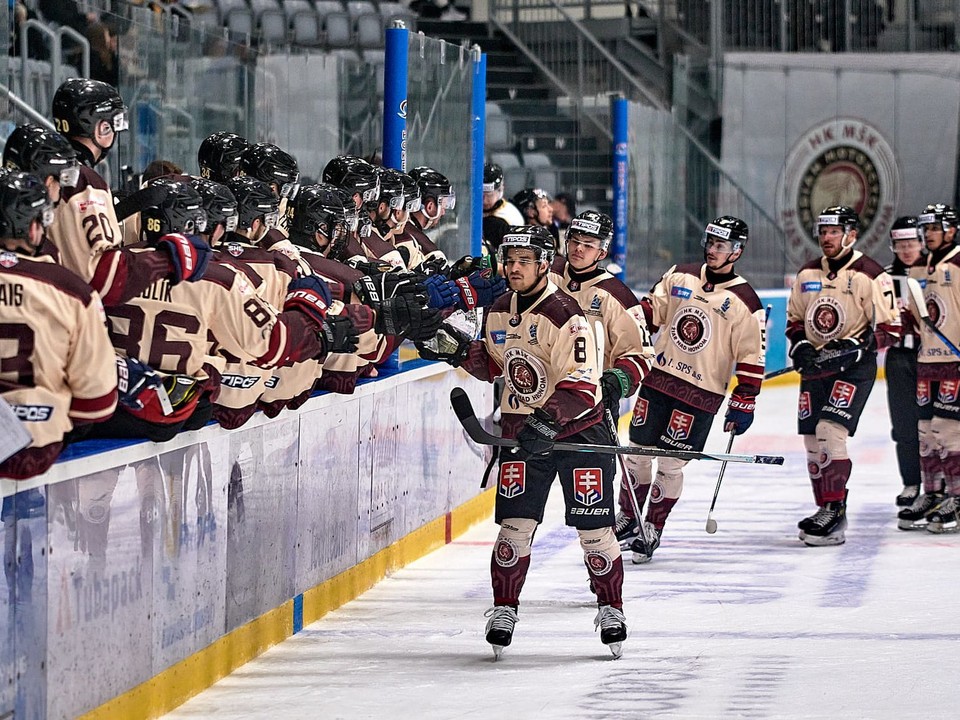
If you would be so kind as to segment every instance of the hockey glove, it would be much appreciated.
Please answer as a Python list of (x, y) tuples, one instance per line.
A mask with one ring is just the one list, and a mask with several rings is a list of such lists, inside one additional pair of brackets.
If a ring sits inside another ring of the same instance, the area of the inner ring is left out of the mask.
[(465, 310), (470, 310), (476, 307), (488, 307), (493, 304), (494, 300), (506, 290), (506, 280), (500, 276), (494, 276), (488, 269), (486, 271), (477, 271), (466, 277), (454, 281), (459, 289), (460, 296), (458, 307)]
[(200, 238), (196, 236), (177, 233), (170, 233), (161, 237), (157, 242), (157, 247), (165, 251), (169, 254), (174, 267), (171, 283), (177, 284), (184, 280), (194, 282), (202, 278), (211, 258), (212, 251), (208, 244)]
[(333, 353), (354, 353), (358, 347), (359, 335), (356, 328), (349, 317), (330, 315), (324, 318), (318, 334), (322, 348), (322, 357)]
[(790, 350), (789, 355), (793, 363), (793, 367), (802, 375), (812, 374), (818, 370), (817, 361), (818, 354), (816, 350), (810, 342), (806, 340), (801, 340), (793, 345)]
[(384, 261), (362, 259), (360, 256), (355, 256), (348, 259), (345, 264), (367, 275), (374, 275), (388, 273), (393, 269), (393, 266)]
[(423, 284), (426, 290), (428, 297), (428, 306), (441, 310), (456, 306), (461, 298), (460, 288), (454, 281), (450, 281), (446, 276), (437, 274), (427, 277)]
[(606, 370), (602, 373), (600, 383), (602, 395), (602, 402), (605, 408), (610, 411), (614, 419), (618, 419), (620, 414), (619, 409), (621, 398), (625, 396), (629, 392), (630, 384), (629, 376), (621, 369), (614, 368)]
[(516, 439), (519, 445), (518, 454), (522, 458), (534, 455), (545, 455), (552, 451), (555, 439), (560, 429), (560, 425), (542, 409), (538, 408), (528, 416)]
[(154, 370), (147, 365), (134, 358), (123, 357), (118, 355), (116, 361), (118, 380), (118, 398), (120, 403), (132, 409), (139, 410), (144, 407), (144, 399), (148, 393), (157, 391), (154, 389), (163, 387), (163, 378)]
[(454, 367), (458, 367), (464, 362), (468, 355), (472, 339), (455, 327), (443, 323), (440, 328), (433, 337), (414, 342), (422, 359), (445, 362)]
[(747, 431), (753, 422), (755, 406), (755, 396), (735, 391), (730, 397), (724, 421), (724, 428), (726, 432), (734, 431), (735, 435), (741, 435)]
[(284, 302), (283, 310), (298, 310), (304, 313), (319, 329), (322, 325), (331, 301), (331, 295), (326, 283), (318, 277), (313, 275), (294, 279), (288, 286), (288, 293)]
[(132, 193), (115, 204), (115, 212), (118, 221), (122, 221), (134, 214), (148, 208), (159, 207), (167, 197), (170, 190), (169, 186), (164, 184), (148, 184), (147, 186)]

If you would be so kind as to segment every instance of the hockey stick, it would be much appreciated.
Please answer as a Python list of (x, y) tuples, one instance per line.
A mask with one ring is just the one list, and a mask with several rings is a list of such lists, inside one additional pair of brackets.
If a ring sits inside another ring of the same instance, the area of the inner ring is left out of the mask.
[[(844, 349), (821, 350), (817, 356), (816, 364), (841, 358), (854, 355), (860, 351), (860, 348)], [(764, 374), (764, 380), (775, 378), (796, 370), (794, 366), (789, 366)]]
[[(649, 544), (643, 524), (643, 520), (641, 510), (630, 475), (622, 455), (617, 453), (617, 456), (623, 476), (623, 482), (627, 487), (628, 493), (635, 516), (636, 521), (639, 534), (642, 538), (645, 545)], [(604, 413), (611, 434), (616, 446), (620, 447), (619, 438), (619, 433), (611, 411), (605, 408)]]
[[(600, 445), (565, 442), (555, 442), (553, 446), (554, 450), (577, 452), (596, 452), (612, 454), (639, 455), (661, 457), (671, 457), (684, 460), (712, 460), (754, 464), (783, 465), (785, 457), (766, 455), (745, 455), (714, 453), (680, 450), (672, 450), (646, 446), (630, 446)], [(452, 388), (450, 395), (451, 404), (458, 419), (469, 437), (476, 443), (511, 448), (519, 447), (516, 441), (491, 434), (485, 430), (475, 414), (468, 395), (460, 388)]]
[[(708, 513), (705, 529), (708, 534), (715, 534), (717, 530), (717, 522), (712, 518), (712, 514), (715, 507), (719, 491), (727, 464), (725, 459), (721, 465), (712, 501)], [(726, 452), (730, 453), (735, 435), (735, 430), (731, 430), (727, 445)]]
[(940, 340), (954, 355), (960, 358), (960, 349), (943, 334), (930, 317), (922, 291), (919, 283), (915, 278), (907, 277), (906, 282), (909, 292), (920, 318), (923, 322)]

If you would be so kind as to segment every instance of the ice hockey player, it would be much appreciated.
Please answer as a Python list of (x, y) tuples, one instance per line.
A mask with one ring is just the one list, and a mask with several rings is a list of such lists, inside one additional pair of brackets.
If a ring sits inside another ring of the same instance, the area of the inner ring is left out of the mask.
[(512, 202), (524, 218), (525, 224), (544, 226), (551, 232), (559, 248), (560, 237), (558, 228), (553, 224), (553, 211), (552, 200), (548, 192), (540, 188), (527, 188), (514, 195)]
[(499, 248), (511, 291), (503, 295), (489, 308), (482, 339), (472, 342), (463, 335), (454, 351), (434, 354), (433, 359), (444, 360), (487, 382), (503, 376), (507, 386), (501, 403), (503, 436), (518, 440), (517, 452), (501, 454), (495, 518), (501, 529), (490, 560), (494, 605), (487, 613), (486, 638), (497, 656), (512, 640), (523, 585), (530, 565), (533, 536), (542, 519), (547, 496), (555, 477), (559, 474), (566, 504), (566, 522), (577, 529), (599, 610), (594, 624), (601, 630), (601, 640), (618, 657), (627, 632), (622, 606), (623, 564), (613, 527), (613, 494), (614, 458), (610, 455), (552, 450), (556, 439), (585, 444), (607, 444), (613, 441), (604, 419), (599, 384), (600, 370), (594, 336), (576, 302), (548, 279), (554, 251), (553, 238), (544, 227), (512, 226)]
[[(588, 322), (593, 328), (603, 355), (603, 364), (600, 384), (605, 407), (616, 424), (620, 416), (620, 400), (633, 395), (653, 364), (653, 349), (640, 301), (626, 285), (598, 265), (606, 257), (613, 234), (613, 223), (609, 215), (588, 209), (573, 218), (565, 234), (566, 256), (558, 256), (552, 265), (551, 280), (577, 300)], [(625, 495), (620, 504), (631, 509), (630, 514), (618, 513), (617, 535), (622, 547), (627, 549), (637, 535), (637, 523), (629, 497)], [(622, 487), (620, 493), (628, 493), (627, 487)]]
[(512, 226), (524, 225), (525, 221), (519, 210), (510, 202), (504, 198), (504, 174), (500, 165), (493, 163), (485, 163), (483, 173), (482, 200), (483, 216), (499, 216)]
[(910, 311), (910, 295), (907, 288), (907, 279), (911, 274), (917, 277), (925, 276), (926, 256), (918, 234), (916, 216), (902, 216), (895, 220), (890, 231), (890, 248), (895, 257), (885, 270), (892, 278), (897, 306), (901, 313), (902, 335), (897, 343), (887, 348), (885, 363), (887, 398), (900, 476), (903, 488), (895, 500), (898, 507), (909, 507), (919, 497), (921, 485), (920, 456), (918, 432), (919, 408), (916, 402), (917, 380), (917, 354), (920, 343), (919, 329)]
[(0, 337), (5, 338), (0, 353), (0, 395), (31, 435), (32, 444), (0, 462), (0, 478), (25, 479), (46, 471), (56, 460), (64, 444), (64, 437), (76, 426), (99, 422), (112, 416), (117, 402), (117, 374), (114, 355), (103, 319), (103, 308), (96, 292), (72, 272), (54, 263), (52, 257), (35, 254), (42, 243), (44, 226), (52, 220), (53, 212), (46, 185), (34, 176), (18, 172), (0, 173)]
[(823, 256), (805, 264), (798, 273), (788, 301), (786, 336), (790, 344), (789, 354), (801, 378), (798, 408), (798, 429), (805, 446), (810, 480), (818, 510), (798, 523), (800, 539), (808, 546), (836, 545), (845, 542), (847, 485), (853, 467), (847, 451), (847, 438), (853, 436), (875, 380), (877, 348), (896, 343), (901, 333), (891, 278), (874, 260), (853, 249), (861, 222), (852, 207), (836, 205), (822, 210), (814, 227)]
[[(926, 325), (920, 325), (921, 341), (917, 361), (917, 401), (919, 408), (920, 463), (923, 492), (909, 508), (904, 508), (898, 515), (898, 527), (905, 530), (925, 529), (935, 533), (959, 532), (958, 503), (960, 492), (960, 367), (960, 358)], [(955, 345), (960, 341), (960, 292), (954, 281), (960, 271), (960, 250), (956, 243), (958, 216), (953, 206), (937, 203), (927, 205), (917, 219), (918, 233), (928, 252), (924, 277), (923, 297), (929, 315), (941, 334)]]
[(240, 158), (249, 145), (244, 138), (234, 133), (221, 131), (212, 134), (202, 141), (198, 150), (198, 162), (201, 177), (223, 184), (240, 174)]
[(127, 129), (126, 108), (115, 88), (100, 81), (72, 78), (60, 85), (53, 97), (53, 115), (58, 131), (70, 141), (82, 164), (76, 186), (61, 188), (61, 201), (56, 208), (54, 221), (46, 233), (59, 252), (59, 263), (77, 274), (99, 292), (106, 308), (121, 304), (140, 293), (153, 282), (166, 278), (171, 284), (198, 279), (205, 265), (201, 256), (207, 251), (204, 243), (195, 246), (190, 237), (172, 234), (157, 241), (152, 249), (136, 251), (121, 247), (122, 237), (115, 210), (113, 197), (106, 183), (92, 168), (105, 157), (115, 141), (117, 133)]
[[(703, 263), (680, 264), (669, 269), (641, 301), (650, 332), (661, 331), (655, 346), (657, 362), (640, 388), (629, 431), (631, 444), (681, 450), (703, 451), (714, 417), (723, 403), (733, 367), (738, 382), (729, 399), (724, 420), (724, 431), (742, 435), (752, 425), (756, 400), (763, 378), (765, 358), (765, 317), (761, 302), (748, 282), (734, 271), (736, 262), (742, 257), (748, 242), (748, 226), (740, 218), (724, 215), (707, 224), (702, 236)], [(660, 457), (654, 478), (652, 457), (632, 456), (624, 457), (641, 507), (650, 494), (643, 527), (631, 544), (633, 564), (648, 563), (660, 543), (667, 518), (682, 494), (684, 460)], [(620, 510), (624, 517), (634, 515), (626, 493), (621, 493)], [(625, 540), (629, 536), (630, 523), (621, 516), (618, 520)]]

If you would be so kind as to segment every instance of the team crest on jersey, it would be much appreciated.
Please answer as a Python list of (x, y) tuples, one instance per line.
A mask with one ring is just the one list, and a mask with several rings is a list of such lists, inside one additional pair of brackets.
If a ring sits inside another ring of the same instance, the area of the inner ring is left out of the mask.
[(646, 423), (648, 412), (648, 400), (641, 398), (637, 398), (631, 423), (634, 426), (640, 426)]
[(229, 242), (226, 247), (227, 251), (230, 255), (234, 257), (238, 257), (242, 255), (244, 251), (243, 247), (240, 243), (236, 242)]
[(800, 393), (798, 403), (798, 420), (805, 420), (810, 418), (812, 414), (810, 393), (805, 391)]
[(0, 266), (6, 268), (10, 268), (18, 264), (19, 260), (16, 254), (12, 252), (5, 251), (5, 252), (0, 253)]
[(524, 493), (525, 489), (525, 462), (521, 461), (502, 462), (500, 471), (498, 494), (506, 498), (513, 498)]
[(820, 296), (808, 309), (806, 315), (806, 323), (814, 335), (823, 340), (830, 340), (840, 335), (845, 327), (846, 321), (842, 305), (839, 300), (831, 296)]
[(591, 506), (603, 500), (602, 475), (601, 468), (576, 468), (573, 473), (575, 499), (581, 504), (587, 506)]
[(840, 409), (849, 408), (851, 404), (856, 391), (856, 386), (852, 384), (842, 381), (835, 381), (829, 400), (830, 405)]
[(671, 288), (671, 296), (676, 297), (683, 299), (689, 299), (692, 294), (692, 290), (688, 288), (680, 286), (675, 286)]
[(940, 382), (938, 392), (938, 401), (945, 404), (952, 404), (957, 401), (958, 393), (958, 389), (960, 389), (960, 381), (952, 380), (945, 380)]
[(919, 406), (924, 406), (930, 404), (931, 399), (930, 394), (930, 385), (929, 381), (923, 380), (918, 380), (916, 390), (916, 401)]
[(688, 439), (694, 420), (694, 416), (690, 414), (673, 409), (667, 429), (667, 433), (669, 437), (677, 441)]
[(522, 348), (512, 347), (505, 352), (504, 357), (505, 380), (511, 391), (525, 404), (534, 405), (545, 397), (547, 388), (547, 370), (542, 360), (532, 355)]
[(670, 327), (670, 335), (676, 346), (688, 353), (698, 353), (706, 347), (710, 340), (712, 333), (712, 326), (709, 316), (701, 307), (687, 306), (677, 313)]
[(941, 297), (935, 291), (925, 297), (925, 302), (930, 320), (939, 328), (944, 318), (944, 310), (945, 306)]

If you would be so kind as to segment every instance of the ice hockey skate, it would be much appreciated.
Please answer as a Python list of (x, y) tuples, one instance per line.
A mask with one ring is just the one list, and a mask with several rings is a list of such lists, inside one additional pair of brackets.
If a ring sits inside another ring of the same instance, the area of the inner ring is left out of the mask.
[(944, 494), (939, 492), (921, 494), (911, 506), (902, 510), (898, 514), (898, 528), (906, 531), (926, 529), (928, 523), (927, 517), (944, 499)]
[(504, 648), (511, 644), (514, 627), (518, 620), (517, 610), (509, 606), (494, 606), (485, 612), (484, 616), (489, 618), (486, 627), (486, 641), (492, 645), (495, 660), (499, 660)]
[(622, 655), (622, 644), (627, 636), (627, 628), (623, 611), (608, 605), (601, 605), (598, 609), (598, 613), (595, 619), (595, 629), (599, 627), (601, 642), (608, 646), (615, 659), (619, 659)]
[(940, 504), (935, 507), (925, 518), (927, 522), (926, 530), (935, 534), (960, 532), (960, 503), (955, 495), (947, 495)]
[(820, 546), (839, 545), (845, 542), (845, 529), (847, 525), (845, 512), (847, 507), (845, 501), (833, 501), (825, 503), (814, 515), (809, 518), (810, 522), (799, 534), (799, 539), (809, 546)]
[(644, 532), (635, 538), (630, 548), (632, 551), (632, 564), (644, 564), (649, 563), (655, 550), (660, 546), (660, 532), (649, 522), (644, 522), (643, 528)]
[(896, 498), (896, 505), (899, 507), (909, 507), (915, 502), (920, 493), (920, 485), (905, 485)]
[(622, 512), (618, 512), (616, 518), (615, 531), (616, 537), (620, 545), (622, 551), (629, 550), (633, 542), (638, 536), (638, 523), (636, 519), (628, 516)]

